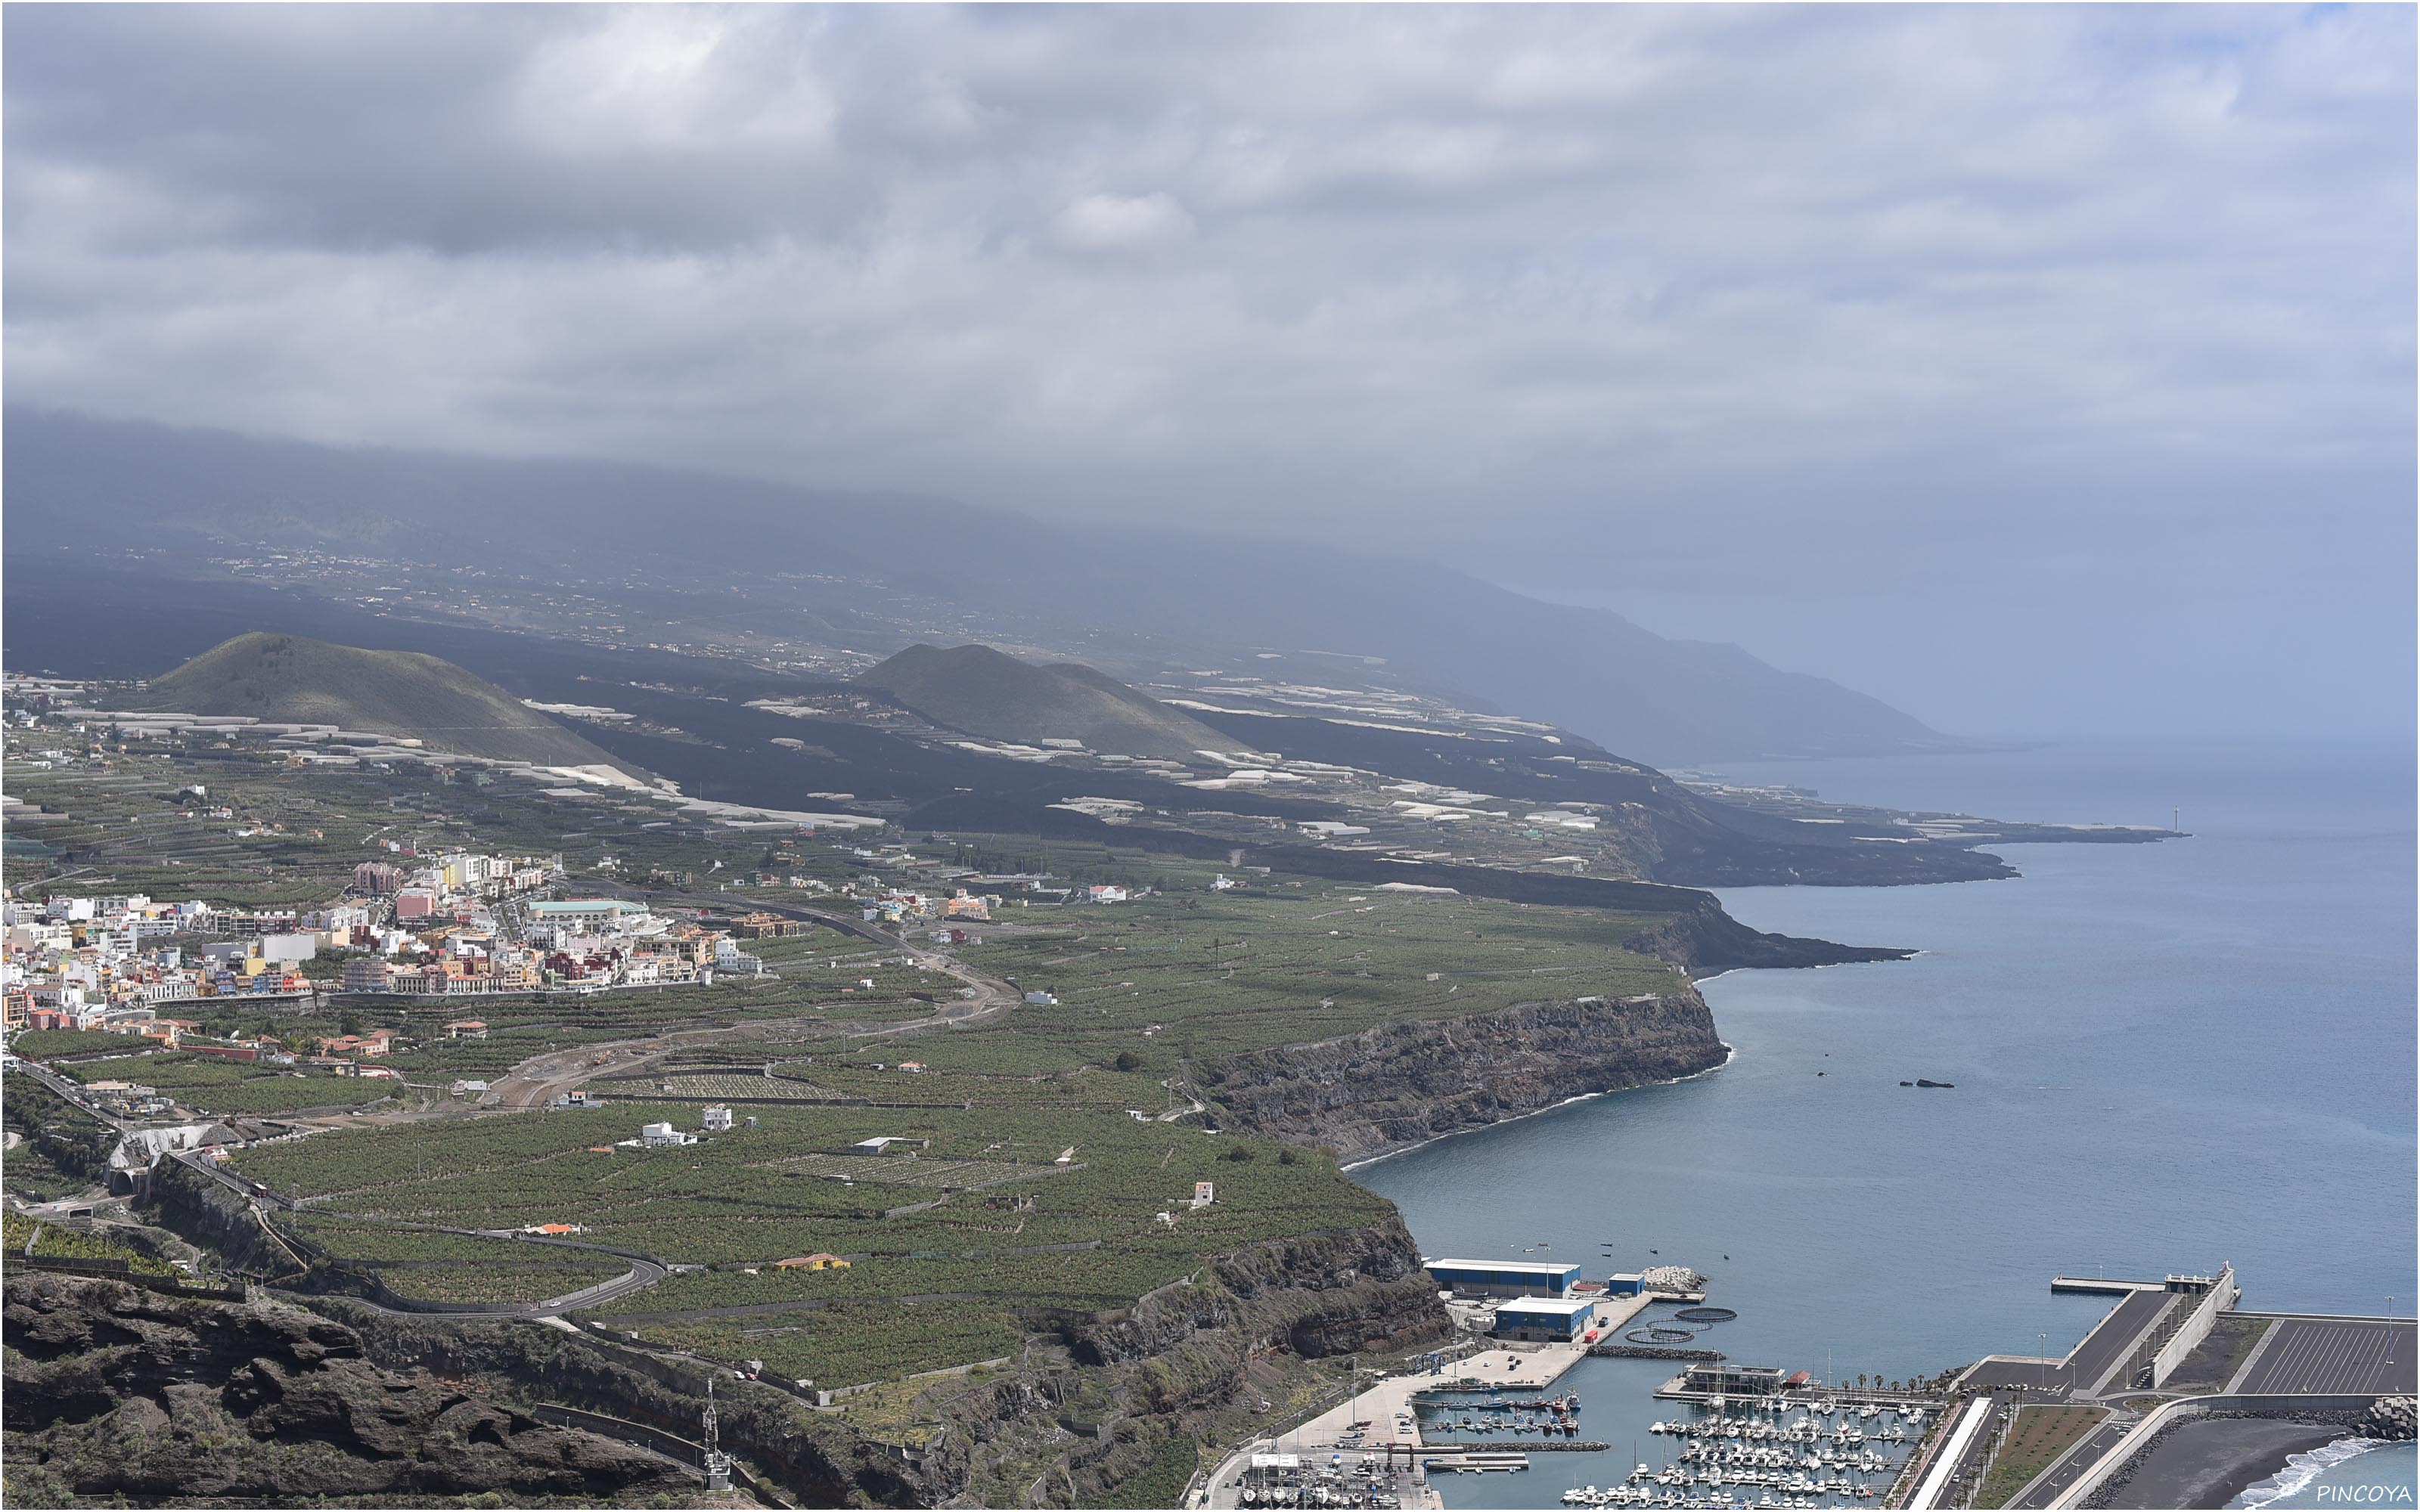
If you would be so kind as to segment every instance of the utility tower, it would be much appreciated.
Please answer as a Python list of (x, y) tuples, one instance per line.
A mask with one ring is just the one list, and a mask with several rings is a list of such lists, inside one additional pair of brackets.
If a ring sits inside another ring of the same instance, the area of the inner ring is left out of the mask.
[(707, 1377), (707, 1402), (704, 1414), (704, 1462), (705, 1489), (708, 1490), (727, 1490), (731, 1484), (731, 1458), (719, 1448), (719, 1421), (714, 1400), (714, 1376)]

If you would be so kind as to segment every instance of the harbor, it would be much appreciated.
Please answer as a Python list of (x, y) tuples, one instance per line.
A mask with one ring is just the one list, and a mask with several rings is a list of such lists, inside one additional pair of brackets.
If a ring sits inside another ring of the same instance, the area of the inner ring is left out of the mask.
[(1190, 1504), (1222, 1507), (1444, 1507), (1441, 1484), (1466, 1476), (1523, 1475), (1536, 1467), (1532, 1456), (1605, 1459), (1617, 1444), (1587, 1431), (1586, 1402), (1567, 1379), (1585, 1363), (1616, 1361), (1631, 1370), (1683, 1365), (1653, 1394), (1680, 1406), (1647, 1427), (1652, 1452), (1636, 1443), (1618, 1460), (1628, 1472), (1606, 1485), (1571, 1485), (1559, 1492), (1564, 1505), (1692, 1508), (1827, 1507), (1872, 1504), (1898, 1478), (1940, 1401), (1930, 1394), (1830, 1390), (1804, 1371), (1732, 1365), (1700, 1341), (1709, 1331), (1738, 1317), (1731, 1308), (1706, 1305), (1705, 1278), (1686, 1267), (1669, 1265), (1583, 1282), (1579, 1266), (1539, 1261), (1428, 1261), (1469, 1352), (1424, 1355), (1413, 1371), (1357, 1378), (1346, 1399), (1227, 1459)]
[[(2348, 1412), (2411, 1387), (2413, 1327), (2398, 1319), (2242, 1312), (2233, 1268), (2145, 1281), (2054, 1276), (2051, 1294), (2087, 1299), (2099, 1312), (2066, 1355), (1992, 1355), (1925, 1380), (1823, 1379), (1810, 1370), (1732, 1362), (1710, 1336), (1740, 1314), (1707, 1303), (1700, 1277), (1683, 1267), (1583, 1282), (1575, 1265), (1428, 1261), (1433, 1276), (1458, 1284), (1443, 1300), (1466, 1335), (1460, 1348), (1420, 1355), (1410, 1371), (1356, 1373), (1345, 1399), (1231, 1458), (1187, 1504), (1229, 1507), (1525, 1505), (1670, 1508), (1692, 1512), (1964, 1505), (1990, 1478), (2009, 1506), (2070, 1505), (2125, 1464), (2170, 1412), (2195, 1410), (2192, 1390), (2219, 1392), (2211, 1404)], [(2036, 1458), (1998, 1464), (2022, 1412), (2044, 1413), (2024, 1435)], [(1621, 1371), (1625, 1391), (1589, 1386), (1594, 1418), (1575, 1379), (1582, 1372)], [(1515, 1476), (1518, 1490), (1456, 1494), (1467, 1477)], [(2224, 1417), (2195, 1431), (2224, 1437)]]

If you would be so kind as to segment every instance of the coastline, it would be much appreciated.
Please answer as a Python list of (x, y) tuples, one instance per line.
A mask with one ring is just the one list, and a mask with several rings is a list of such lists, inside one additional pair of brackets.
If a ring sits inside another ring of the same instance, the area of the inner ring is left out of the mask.
[(1375, 1155), (1340, 1165), (1340, 1171), (1348, 1174), (1435, 1145), (1533, 1119), (1576, 1103), (1653, 1087), (1675, 1085), (1715, 1073), (1729, 1066), (1737, 1055), (1737, 1048), (1726, 1041), (1719, 1041), (1725, 1053), (1720, 1062), (1695, 1072), (1579, 1094), (1478, 1127), (1452, 1131)]
[[(1669, 1086), (1713, 1074), (1730, 1066), (1740, 1053), (1735, 1045), (1718, 1040), (1724, 1053), (1720, 1061), (1697, 1072), (1577, 1094), (1477, 1127), (1454, 1130), (1339, 1165), (1340, 1171), (1348, 1174), (1451, 1140), (1536, 1118), (1581, 1103), (1652, 1087)], [(1844, 959), (1791, 966), (1747, 964), (1730, 964), (1704, 974), (1688, 973), (1692, 989), (1738, 972), (1774, 970), (1822, 970), (1829, 967), (1871, 964), (1877, 960)], [(1893, 949), (1881, 960), (1908, 960), (1925, 953), (1919, 949)]]
[(2289, 1453), (2282, 1464), (2265, 1473), (2247, 1472), (2242, 1485), (2231, 1486), (2224, 1506), (2253, 1512), (2301, 1493), (2327, 1472), (2393, 1446), (2397, 1441), (2353, 1435), (2336, 1438), (2313, 1447)]

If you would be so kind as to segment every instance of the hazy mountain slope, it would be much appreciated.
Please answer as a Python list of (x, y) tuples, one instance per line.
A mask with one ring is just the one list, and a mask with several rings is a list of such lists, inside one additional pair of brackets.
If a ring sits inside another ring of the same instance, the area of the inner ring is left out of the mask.
[(1186, 759), (1203, 748), (1231, 749), (1236, 744), (1209, 727), (1078, 663), (1036, 667), (978, 643), (945, 649), (921, 644), (906, 649), (854, 679), (861, 685), (884, 690), (933, 722), (987, 739), (1030, 744), (1046, 739), (1077, 739), (1096, 752)]
[(938, 500), (831, 492), (621, 464), (502, 460), (377, 449), (339, 449), (10, 408), (6, 416), (7, 523), (25, 550), (103, 551), (131, 541), (184, 549), (210, 537), (358, 547), (374, 554), (535, 575), (627, 577), (636, 538), (650, 559), (748, 579), (761, 601), (778, 590), (811, 610), (825, 607), (802, 573), (876, 579), (940, 606), (1016, 605), (1063, 629), (1071, 650), (1089, 626), (1226, 651), (1337, 651), (1381, 658), (1408, 685), (1559, 723), (1626, 754), (1661, 764), (1777, 754), (1869, 752), (1951, 744), (1905, 714), (1824, 679), (1779, 671), (1734, 646), (1662, 639), (1611, 612), (1543, 603), (1434, 563), (1282, 541), (1145, 530), (1061, 529), (1009, 513)]
[[(1661, 765), (1730, 758), (1919, 748), (1958, 745), (1887, 704), (1823, 678), (1781, 671), (1733, 645), (1661, 638), (1608, 610), (1544, 603), (1431, 562), (1365, 556), (1313, 545), (1224, 540), (1179, 532), (1138, 530), (1094, 532), (1083, 579), (1068, 587), (1094, 614), (1122, 622), (1148, 615), (1163, 633), (1213, 643), (1379, 656), (1413, 683), (1476, 693), (1502, 711), (1563, 726), (1627, 757)], [(1316, 682), (1315, 663), (1290, 657), (1264, 673)], [(1149, 571), (1152, 563), (1182, 563), (1182, 571)]]
[(266, 720), (319, 723), (420, 738), (433, 750), (560, 766), (620, 764), (598, 747), (462, 669), (439, 658), (412, 652), (366, 650), (292, 636), (255, 632), (231, 639), (150, 682), (134, 702), (145, 709), (209, 715), (248, 716)]

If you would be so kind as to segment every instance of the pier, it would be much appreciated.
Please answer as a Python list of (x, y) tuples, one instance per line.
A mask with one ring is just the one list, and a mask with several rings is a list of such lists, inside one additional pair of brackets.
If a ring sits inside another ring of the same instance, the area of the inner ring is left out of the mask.
[(2163, 1283), (2101, 1278), (2056, 1276), (2049, 1283), (2053, 1294), (2091, 1294), (2124, 1295), (2136, 1291), (2164, 1289)]
[(1719, 1362), (1727, 1357), (1719, 1350), (1667, 1346), (1598, 1343), (1588, 1347), (1588, 1354), (1594, 1358), (1637, 1359), (1681, 1362)]
[(2235, 1305), (2241, 1294), (2230, 1266), (2212, 1275), (2173, 1275), (2158, 1281), (2054, 1277), (2053, 1291), (2116, 1296), (2116, 1304), (2072, 1350), (2059, 1359), (2007, 1355), (1989, 1355), (1967, 1369), (1955, 1383), (1961, 1389), (2029, 1391), (2062, 1396), (2083, 1396), (2159, 1385), (2208, 1331), (2214, 1319)]
[(1457, 1441), (1424, 1441), (1421, 1451), (1424, 1462), (1432, 1451), (1477, 1451), (1481, 1453), (1523, 1455), (1544, 1452), (1597, 1453), (1609, 1452), (1613, 1446), (1607, 1443), (1596, 1441), (1549, 1441), (1522, 1446), (1519, 1450), (1506, 1450), (1494, 1445)]

